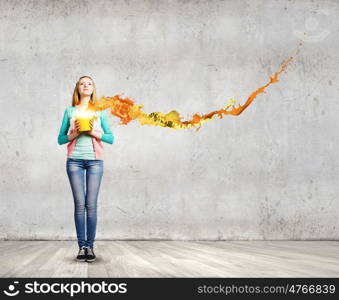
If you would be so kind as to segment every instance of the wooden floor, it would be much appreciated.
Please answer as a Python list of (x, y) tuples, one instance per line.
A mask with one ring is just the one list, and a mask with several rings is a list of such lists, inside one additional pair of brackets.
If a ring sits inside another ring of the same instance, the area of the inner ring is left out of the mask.
[(333, 241), (175, 241), (95, 241), (94, 251), (98, 259), (92, 263), (74, 261), (78, 251), (77, 243), (73, 241), (0, 241), (0, 277), (96, 277), (339, 277), (339, 241)]

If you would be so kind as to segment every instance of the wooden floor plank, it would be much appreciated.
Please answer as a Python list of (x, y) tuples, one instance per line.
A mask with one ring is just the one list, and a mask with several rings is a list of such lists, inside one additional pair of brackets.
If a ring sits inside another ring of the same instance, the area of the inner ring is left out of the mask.
[(97, 257), (96, 261), (89, 263), (76, 261), (78, 246), (76, 241), (0, 241), (0, 274), (1, 278), (10, 277), (49, 277), (53, 278), (74, 277), (103, 277), (110, 278), (133, 277), (258, 277), (339, 277), (339, 242), (335, 241), (167, 241), (163, 240), (157, 241), (100, 241), (96, 241), (94, 250)]

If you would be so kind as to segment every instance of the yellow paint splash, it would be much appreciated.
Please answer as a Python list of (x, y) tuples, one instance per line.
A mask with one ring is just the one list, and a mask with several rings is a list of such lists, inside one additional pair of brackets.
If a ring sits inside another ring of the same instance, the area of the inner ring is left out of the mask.
[(166, 127), (174, 129), (183, 129), (201, 126), (204, 123), (210, 120), (215, 116), (221, 118), (225, 115), (233, 115), (238, 116), (248, 107), (259, 94), (264, 93), (266, 88), (272, 84), (278, 82), (280, 73), (284, 71), (289, 63), (293, 60), (292, 56), (282, 63), (279, 70), (275, 72), (273, 77), (270, 77), (268, 82), (250, 94), (245, 103), (236, 107), (234, 99), (230, 99), (224, 108), (206, 114), (200, 115), (198, 113), (194, 114), (191, 120), (182, 121), (179, 113), (174, 110), (166, 114), (161, 112), (154, 112), (147, 114), (142, 111), (144, 105), (136, 105), (133, 100), (116, 95), (112, 97), (102, 97), (95, 102), (94, 106), (92, 105), (90, 109), (99, 110), (111, 109), (111, 114), (119, 118), (121, 123), (126, 125), (133, 120), (138, 120), (141, 125), (149, 125)]

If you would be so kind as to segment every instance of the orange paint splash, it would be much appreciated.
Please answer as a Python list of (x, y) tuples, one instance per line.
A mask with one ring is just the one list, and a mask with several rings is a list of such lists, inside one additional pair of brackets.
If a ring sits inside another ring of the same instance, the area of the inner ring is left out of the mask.
[[(286, 68), (293, 58), (292, 56), (282, 63), (279, 70), (275, 72), (273, 77), (270, 77), (268, 82), (250, 94), (245, 103), (236, 107), (234, 99), (230, 99), (227, 105), (222, 109), (210, 112), (202, 115), (194, 114), (191, 120), (182, 121), (179, 113), (174, 110), (166, 114), (159, 112), (154, 112), (147, 114), (142, 111), (143, 105), (136, 105), (133, 100), (116, 95), (112, 97), (102, 97), (95, 102), (91, 109), (98, 110), (104, 110), (110, 108), (111, 110), (111, 114), (119, 118), (121, 123), (126, 125), (133, 120), (138, 120), (141, 125), (149, 125), (166, 127), (174, 129), (183, 129), (196, 127), (210, 120), (215, 116), (223, 117), (223, 115), (230, 115), (239, 116), (254, 100), (259, 94), (264, 93), (266, 88), (272, 84), (279, 81), (278, 77)], [(299, 42), (299, 46), (303, 45)], [(296, 53), (296, 55), (299, 51), (299, 48)]]

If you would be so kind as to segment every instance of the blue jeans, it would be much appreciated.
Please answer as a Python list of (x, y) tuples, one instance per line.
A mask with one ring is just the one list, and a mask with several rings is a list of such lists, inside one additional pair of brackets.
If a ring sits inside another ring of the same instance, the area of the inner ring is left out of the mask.
[[(67, 158), (66, 167), (67, 173), (70, 183), (74, 201), (75, 208), (74, 211), (74, 217), (78, 243), (79, 247), (86, 246), (93, 248), (96, 233), (97, 215), (97, 202), (101, 180), (103, 173), (103, 160), (91, 160)], [(85, 225), (87, 225), (87, 241), (85, 238)], [(85, 215), (85, 208), (86, 210), (86, 218)], [(85, 174), (85, 169), (86, 171), (86, 177)], [(85, 181), (85, 176), (86, 178), (86, 184)]]

